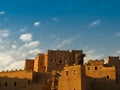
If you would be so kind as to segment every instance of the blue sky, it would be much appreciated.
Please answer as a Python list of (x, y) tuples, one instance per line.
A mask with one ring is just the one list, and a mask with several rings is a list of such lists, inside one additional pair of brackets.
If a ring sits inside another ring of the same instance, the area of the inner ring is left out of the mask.
[(33, 58), (39, 52), (43, 53), (47, 51), (49, 49), (60, 49), (64, 50), (79, 49), (83, 50), (87, 55), (86, 56), (86, 60), (91, 59), (98, 59), (105, 58), (110, 55), (120, 56), (120, 1), (118, 0), (0, 0), (0, 64), (0, 70), (4, 69), (4, 70), (8, 69), (23, 68), (25, 58)]

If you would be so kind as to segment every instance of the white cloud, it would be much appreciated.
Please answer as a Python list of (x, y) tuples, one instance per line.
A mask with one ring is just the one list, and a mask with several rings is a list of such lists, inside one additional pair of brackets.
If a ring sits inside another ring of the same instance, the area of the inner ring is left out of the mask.
[(4, 69), (5, 70), (11, 71), (12, 70), (16, 70), (17, 69), (18, 70), (23, 69), (25, 61), (23, 60), (21, 61), (15, 61), (7, 65)]
[(7, 65), (11, 62), (12, 62), (13, 58), (9, 53), (4, 52), (0, 52), (0, 64), (1, 62), (0, 66), (2, 65), (4, 65), (2, 66)]
[(16, 49), (16, 45), (14, 45), (10, 46), (14, 49)]
[[(30, 58), (28, 57), (32, 58), (35, 57), (36, 53), (40, 52), (40, 51), (37, 46), (38, 46), (40, 42), (38, 41), (32, 41), (34, 42), (29, 42), (28, 44), (28, 42), (24, 44), (19, 46), (20, 45), (11, 44), (13, 43), (8, 44), (7, 43), (2, 43), (4, 47), (5, 48), (1, 47), (0, 50), (0, 71), (3, 70), (18, 69), (22, 68), (23, 70), (25, 59), (26, 58)], [(9, 48), (9, 50), (5, 49), (8, 47)], [(6, 44), (8, 45), (6, 46), (5, 46)], [(7, 46), (11, 46), (9, 47)]]
[(25, 28), (22, 28), (21, 27), (20, 32), (24, 32), (29, 28), (27, 27), (23, 27)]
[(94, 49), (86, 51), (87, 54), (91, 54), (95, 53), (95, 51), (97, 50)]
[(51, 38), (56, 38), (58, 36), (54, 34), (54, 35), (51, 36)]
[(85, 61), (85, 62), (89, 60), (90, 59), (95, 60), (98, 59), (96, 60), (101, 60), (102, 59), (104, 55), (102, 54), (97, 53), (95, 49), (91, 49), (83, 52), (86, 54)]
[(40, 22), (34, 22), (34, 25), (35, 27), (40, 26)]
[(92, 27), (94, 26), (97, 26), (101, 24), (101, 20), (97, 20), (92, 22), (88, 25)]
[(4, 30), (0, 30), (0, 37), (8, 37), (10, 35), (10, 31), (6, 29)]
[(28, 48), (33, 48), (37, 47), (40, 43), (39, 41), (32, 41), (34, 42), (27, 43), (24, 45), (22, 46)]
[[(3, 70), (7, 70), (16, 69), (20, 68), (18, 69), (23, 68), (24, 64), (23, 62), (26, 62), (24, 61), (25, 57), (22, 57), (20, 53), (18, 53), (19, 51), (18, 49), (13, 49), (11, 48), (10, 50), (6, 50), (2, 51), (0, 49), (0, 71)], [(29, 53), (25, 52), (27, 53), (24, 53), (25, 50), (22, 50), (24, 51), (21, 51), (22, 52), (26, 55)], [(21, 61), (22, 59), (22, 63)], [(23, 58), (24, 58), (24, 59), (23, 60)], [(16, 53), (16, 52), (17, 52), (17, 53)]]
[(120, 54), (120, 50), (119, 49), (116, 53)]
[(114, 56), (120, 56), (120, 50), (118, 50), (112, 54), (114, 54)]
[(32, 39), (32, 34), (28, 33), (24, 34), (20, 34), (22, 35), (18, 38), (25, 42), (31, 41)]
[(120, 58), (120, 50), (115, 51), (114, 54), (113, 52), (111, 56), (119, 56)]
[(0, 15), (1, 15), (5, 14), (5, 11), (0, 11)]
[[(1, 45), (4, 41), (4, 38), (6, 38), (10, 35), (10, 31), (7, 29), (3, 29), (5, 30), (0, 30), (0, 43)], [(8, 43), (10, 41), (5, 42)]]
[(4, 49), (4, 46), (0, 46), (0, 49)]
[(54, 41), (60, 41), (50, 47), (52, 49), (56, 49), (61, 48), (68, 44), (72, 43), (75, 39), (79, 38), (79, 36), (75, 36), (75, 37), (70, 38), (62, 40), (62, 42), (60, 38), (58, 38)]
[(120, 32), (116, 33), (116, 36), (119, 37), (120, 37)]
[(19, 45), (20, 44), (16, 42), (17, 40), (11, 42), (11, 38), (4, 38), (9, 36), (11, 32), (7, 29), (3, 29), (5, 30), (0, 30), (0, 71), (3, 70), (18, 69), (22, 68), (23, 70), (25, 59), (26, 58), (34, 58), (36, 54), (36, 53), (41, 52), (38, 48), (38, 47), (40, 43), (40, 41), (32, 41), (32, 34), (28, 33), (22, 34), (20, 35), (19, 39), (25, 42), (26, 43), (22, 43)]
[(60, 19), (53, 17), (55, 18), (52, 18), (53, 21), (58, 22), (59, 20)]
[(67, 44), (69, 44), (74, 40), (72, 39), (66, 39), (64, 40), (59, 44), (55, 47), (60, 48)]
[(27, 53), (31, 54), (35, 54), (40, 53), (40, 50), (38, 49), (35, 49), (31, 50)]

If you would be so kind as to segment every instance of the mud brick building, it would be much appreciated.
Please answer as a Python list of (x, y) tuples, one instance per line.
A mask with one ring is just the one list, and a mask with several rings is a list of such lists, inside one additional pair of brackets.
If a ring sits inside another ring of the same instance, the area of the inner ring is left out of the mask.
[(120, 61), (119, 57), (109, 56), (106, 60), (106, 64), (105, 62), (104, 64), (105, 60), (93, 60), (89, 59), (87, 63), (84, 63), (83, 64), (85, 55), (82, 50), (70, 50), (72, 51), (66, 50), (49, 50), (45, 53), (38, 53), (35, 58), (36, 59), (26, 59), (25, 62), (24, 70), (18, 70), (12, 71), (14, 70), (8, 71), (4, 71), (0, 72), (0, 90), (120, 90)]

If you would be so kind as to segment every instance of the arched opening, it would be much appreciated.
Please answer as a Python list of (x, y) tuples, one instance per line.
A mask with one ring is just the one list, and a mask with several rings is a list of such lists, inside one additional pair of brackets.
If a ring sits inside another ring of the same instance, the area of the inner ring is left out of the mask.
[(109, 75), (107, 75), (107, 79), (109, 79)]
[(6, 83), (5, 81), (5, 87), (9, 86), (8, 85), (7, 81)]
[(14, 84), (15, 88), (17, 85), (17, 83), (15, 81)]
[(30, 82), (32, 81), (28, 80), (28, 84), (32, 83)]
[(59, 62), (61, 65), (62, 61), (62, 60), (60, 60)]
[(97, 66), (96, 65), (95, 70), (97, 70)]

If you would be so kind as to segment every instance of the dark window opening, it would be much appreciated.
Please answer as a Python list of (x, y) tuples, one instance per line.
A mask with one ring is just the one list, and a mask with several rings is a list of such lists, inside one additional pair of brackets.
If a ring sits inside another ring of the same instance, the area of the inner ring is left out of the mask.
[(28, 80), (28, 84), (30, 84), (30, 80)]
[(14, 82), (14, 86), (17, 86), (17, 84), (18, 83)]
[(40, 63), (41, 66), (44, 64)]
[(76, 69), (75, 71), (74, 69), (74, 76), (77, 72)]
[(5, 83), (5, 87), (9, 86), (8, 85), (6, 81)]
[(62, 63), (62, 60), (60, 60), (59, 63)]
[(96, 81), (96, 79), (93, 80)]
[(41, 83), (44, 83), (44, 80), (41, 80)]
[(49, 60), (52, 62), (52, 59)]
[(90, 67), (88, 67), (88, 70), (90, 70)]
[(109, 75), (107, 75), (107, 79), (109, 79)]
[(75, 64), (75, 62), (72, 63)]
[(97, 66), (96, 65), (95, 70), (97, 70)]
[(67, 72), (66, 70), (66, 76), (70, 75), (69, 74), (68, 70)]
[(32, 70), (32, 67), (30, 67), (30, 70)]
[(74, 90), (76, 90), (75, 87)]

